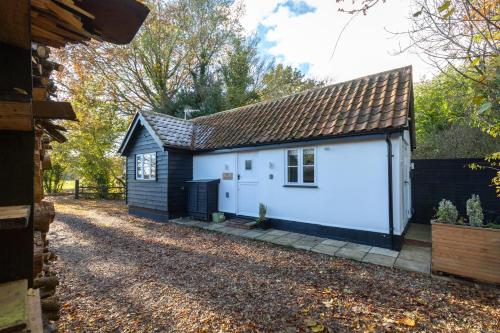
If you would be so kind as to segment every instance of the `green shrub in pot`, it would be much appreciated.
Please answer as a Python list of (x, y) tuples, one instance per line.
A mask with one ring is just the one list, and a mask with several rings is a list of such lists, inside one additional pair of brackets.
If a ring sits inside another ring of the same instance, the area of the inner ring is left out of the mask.
[(471, 226), (482, 227), (483, 225), (484, 214), (483, 213), (479, 196), (474, 194), (473, 194), (471, 198), (467, 200), (466, 204), (466, 208), (468, 219), (468, 221)]
[(443, 199), (439, 202), (439, 206), (436, 215), (438, 222), (451, 224), (455, 224), (457, 222), (458, 216), (458, 212), (456, 208), (451, 201), (444, 199)]
[(261, 203), (259, 203), (259, 216), (257, 220), (257, 223), (260, 224), (264, 224), (266, 221), (267, 208), (265, 204)]

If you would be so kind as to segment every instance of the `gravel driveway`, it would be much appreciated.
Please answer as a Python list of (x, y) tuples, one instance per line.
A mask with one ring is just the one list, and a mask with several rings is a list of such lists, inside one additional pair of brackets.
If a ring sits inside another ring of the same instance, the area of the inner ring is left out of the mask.
[(124, 204), (108, 201), (101, 201), (56, 199), (57, 216), (49, 234), (50, 246), (59, 257), (54, 266), (62, 282), (57, 292), (63, 303), (59, 327), (62, 332), (348, 332), (410, 331), (492, 332), (500, 326), (500, 290), (482, 286), (434, 280), (422, 275), (317, 254), (172, 224), (163, 224), (128, 216)]

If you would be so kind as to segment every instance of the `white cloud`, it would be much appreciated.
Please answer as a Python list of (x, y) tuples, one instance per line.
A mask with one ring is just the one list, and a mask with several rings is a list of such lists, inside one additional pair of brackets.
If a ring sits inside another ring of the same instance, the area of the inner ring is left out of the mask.
[(261, 23), (264, 18), (271, 14), (278, 4), (284, 2), (283, 0), (247, 0), (243, 2), (245, 9), (245, 14), (242, 18), (241, 22), (244, 29), (248, 32), (254, 32), (257, 27), (258, 23)]
[(244, 28), (250, 32), (254, 31), (259, 23), (271, 28), (266, 34), (265, 39), (276, 44), (266, 51), (286, 63), (297, 67), (305, 63), (310, 63), (308, 75), (322, 78), (326, 77), (331, 78), (335, 81), (341, 81), (398, 67), (409, 65), (414, 65), (414, 78), (418, 80), (424, 75), (430, 75), (431, 69), (415, 55), (411, 54), (397, 55), (392, 55), (398, 48), (402, 38), (396, 38), (388, 31), (403, 31), (409, 28), (409, 11), (408, 0), (391, 0), (386, 3), (381, 3), (370, 10), (366, 16), (361, 14), (353, 19), (342, 35), (333, 59), (330, 59), (334, 45), (343, 27), (352, 15), (338, 12), (339, 5), (333, 0), (306, 0), (305, 2), (317, 10), (301, 15), (294, 15), (286, 6), (280, 6), (278, 10), (274, 11), (278, 3), (283, 3), (287, 1), (246, 0), (247, 13), (243, 19)]

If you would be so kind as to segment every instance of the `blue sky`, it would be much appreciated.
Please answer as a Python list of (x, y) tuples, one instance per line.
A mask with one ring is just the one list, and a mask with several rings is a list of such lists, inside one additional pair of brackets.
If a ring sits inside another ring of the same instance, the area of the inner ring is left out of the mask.
[[(358, 15), (351, 20), (352, 15), (338, 12), (339, 5), (333, 0), (243, 0), (247, 11), (242, 19), (243, 27), (250, 33), (255, 33), (261, 40), (261, 53), (274, 57), (276, 61), (295, 66), (308, 76), (330, 80), (336, 82), (408, 65), (414, 65), (414, 78), (418, 80), (425, 76), (432, 77), (432, 69), (416, 55), (409, 53), (395, 55), (401, 46), (409, 42), (402, 37), (396, 37), (388, 31), (397, 32), (405, 31), (410, 28), (411, 9), (407, 0), (391, 0), (376, 6), (365, 15)], [(332, 58), (333, 47), (342, 29), (349, 20), (351, 21), (340, 38), (336, 52)]]

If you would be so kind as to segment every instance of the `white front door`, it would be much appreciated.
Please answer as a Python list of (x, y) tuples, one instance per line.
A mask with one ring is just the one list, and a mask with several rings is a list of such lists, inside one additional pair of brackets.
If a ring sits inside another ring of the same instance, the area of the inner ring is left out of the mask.
[(250, 153), (247, 152), (243, 153), (238, 153), (237, 162), (238, 167), (237, 168), (237, 215), (249, 216), (258, 217), (258, 207), (259, 203), (258, 198), (258, 181), (257, 158), (257, 153)]

